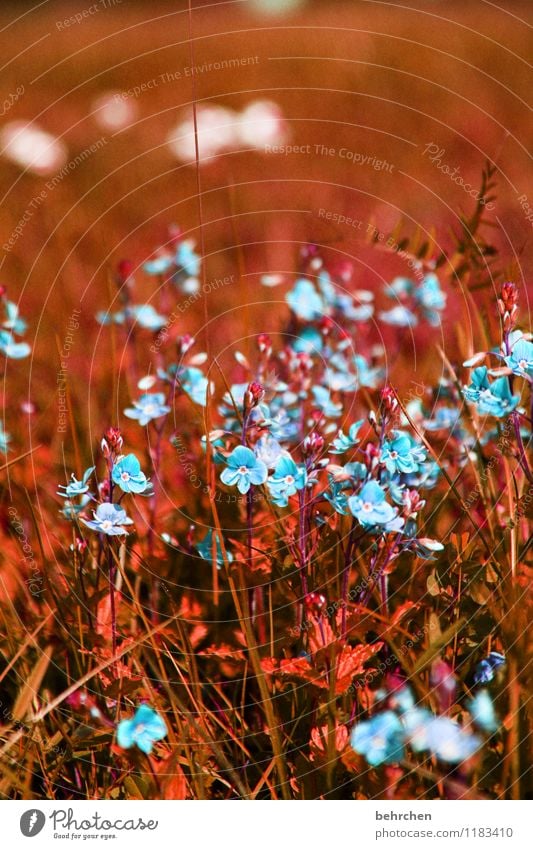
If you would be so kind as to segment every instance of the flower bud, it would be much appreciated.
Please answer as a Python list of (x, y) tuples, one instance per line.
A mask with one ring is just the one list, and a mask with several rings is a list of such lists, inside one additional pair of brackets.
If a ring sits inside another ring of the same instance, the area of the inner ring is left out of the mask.
[(264, 397), (265, 393), (263, 386), (258, 381), (252, 381), (248, 386), (245, 392), (244, 399), (244, 409), (249, 410), (257, 406), (261, 402)]

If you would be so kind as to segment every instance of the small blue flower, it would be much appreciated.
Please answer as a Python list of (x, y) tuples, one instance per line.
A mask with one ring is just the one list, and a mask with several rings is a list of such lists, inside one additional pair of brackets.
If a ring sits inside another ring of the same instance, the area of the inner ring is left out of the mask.
[(31, 352), (31, 348), (27, 343), (21, 342), (16, 342), (11, 332), (0, 330), (0, 352), (4, 354), (9, 359), (21, 359), (27, 357)]
[(165, 397), (163, 393), (146, 393), (141, 396), (138, 401), (134, 401), (134, 408), (127, 408), (124, 412), (127, 417), (133, 419), (138, 420), (141, 426), (145, 426), (151, 421), (165, 415), (171, 410), (165, 403)]
[(488, 370), (486, 366), (482, 366), (473, 370), (471, 377), (471, 384), (463, 389), (466, 399), (476, 404), (480, 414), (492, 415), (498, 418), (505, 416), (514, 410), (520, 401), (520, 396), (511, 394), (509, 382), (506, 377), (501, 377), (490, 383), (488, 377)]
[(288, 304), (297, 317), (305, 321), (311, 321), (321, 317), (324, 313), (325, 309), (325, 305), (312, 282), (305, 278), (297, 280), (292, 290), (287, 293), (286, 300)]
[(221, 477), (221, 481), (227, 485), (232, 486), (236, 485), (241, 494), (247, 493), (251, 485), (259, 485), (264, 484), (268, 476), (268, 471), (265, 463), (258, 459), (252, 450), (244, 446), (238, 446), (231, 453), (226, 460), (227, 468), (223, 470)]
[(177, 267), (187, 275), (191, 277), (198, 277), (200, 273), (201, 263), (201, 256), (194, 251), (194, 240), (184, 240), (178, 244), (176, 252), (175, 260)]
[(449, 718), (440, 716), (442, 717), (434, 717), (426, 726), (427, 748), (441, 760), (451, 763), (459, 763), (471, 757), (481, 746), (480, 738), (465, 731)]
[(11, 440), (11, 436), (7, 433), (6, 433), (4, 429), (3, 423), (0, 419), (0, 451), (6, 454), (8, 451), (8, 445)]
[(268, 478), (267, 485), (275, 503), (279, 506), (287, 506), (289, 497), (293, 495), (298, 491), (305, 487), (307, 480), (307, 474), (305, 466), (296, 464), (289, 456), (282, 456), (276, 464), (273, 475)]
[(512, 347), (510, 355), (504, 358), (507, 365), (513, 372), (514, 374), (525, 377), (533, 378), (533, 343), (523, 338), (518, 339)]
[(264, 434), (257, 442), (254, 448), (256, 456), (270, 469), (273, 469), (280, 458), (283, 451), (282, 447), (278, 441), (270, 434)]
[(473, 699), (469, 701), (468, 706), (469, 711), (475, 724), (484, 731), (490, 733), (494, 732), (498, 729), (499, 725), (494, 709), (491, 697), (486, 689), (482, 689), (476, 693)]
[(490, 652), (489, 655), (478, 663), (474, 676), (474, 682), (477, 684), (486, 684), (493, 680), (495, 671), (506, 663), (505, 658), (503, 654), (496, 652)]
[(90, 521), (82, 518), (81, 521), (88, 527), (93, 530), (110, 536), (127, 535), (128, 533), (123, 526), (133, 524), (133, 521), (129, 518), (124, 510), (115, 504), (107, 503), (101, 503), (93, 514), (95, 519)]
[(438, 326), (440, 322), (440, 317), (439, 313), (445, 308), (446, 302), (446, 295), (442, 292), (438, 278), (435, 274), (431, 273), (425, 275), (419, 287), (415, 290), (414, 295), (415, 301), (421, 308), (424, 316), (431, 326)]
[(332, 506), (336, 512), (342, 515), (348, 515), (348, 498), (344, 491), (345, 485), (344, 483), (339, 483), (334, 480), (333, 476), (329, 476), (330, 485), (330, 489), (323, 494), (326, 499)]
[(413, 751), (417, 753), (429, 750), (428, 733), (427, 729), (434, 718), (433, 714), (425, 708), (419, 708), (412, 706), (407, 709), (402, 715), (401, 720), (405, 731), (406, 739)]
[[(213, 556), (213, 530), (209, 529), (203, 539), (194, 546), (201, 558), (209, 562), (212, 562)], [(218, 533), (215, 532), (216, 538), (216, 564), (218, 569), (221, 569), (224, 563), (224, 557), (221, 542)], [(228, 551), (226, 546), (227, 561), (231, 562), (233, 561), (233, 557), (232, 553)]]
[(153, 744), (167, 736), (168, 732), (164, 719), (154, 710), (146, 704), (142, 704), (136, 711), (133, 717), (128, 720), (122, 720), (117, 727), (117, 743), (121, 748), (128, 749), (135, 745), (144, 753), (148, 755), (152, 752)]
[(80, 502), (76, 504), (69, 499), (65, 500), (61, 513), (66, 519), (71, 521), (77, 518), (77, 517), (93, 499), (92, 499), (90, 495), (85, 494), (81, 496)]
[(19, 315), (19, 307), (13, 302), (6, 300), (4, 303), (6, 317), (2, 325), (6, 330), (11, 330), (18, 335), (23, 335), (27, 328), (27, 323)]
[(444, 407), (437, 407), (432, 418), (424, 420), (424, 427), (430, 431), (437, 431), (443, 429), (453, 431), (460, 418), (460, 411), (454, 408)]
[(335, 418), (342, 414), (342, 404), (331, 401), (331, 398), (329, 389), (323, 386), (313, 386), (312, 390), (314, 397), (314, 402), (316, 406), (320, 408), (324, 415), (328, 418)]
[(186, 367), (180, 376), (181, 385), (183, 389), (193, 402), (205, 407), (207, 403), (208, 380), (201, 370), (195, 367)]
[(404, 523), (402, 519), (397, 518), (398, 509), (391, 506), (386, 500), (385, 490), (375, 481), (368, 481), (363, 487), (359, 494), (351, 496), (348, 500), (349, 507), (352, 514), (360, 523), (364, 527), (379, 527), (385, 530), (400, 530)]
[(172, 267), (173, 263), (172, 257), (167, 254), (163, 254), (152, 259), (143, 264), (143, 268), (146, 273), (150, 275), (160, 275), (165, 273)]
[(399, 275), (398, 277), (394, 278), (391, 284), (387, 285), (385, 290), (388, 297), (393, 298), (403, 297), (411, 295), (414, 289), (415, 285), (413, 280)]
[(130, 318), (145, 329), (156, 331), (164, 327), (167, 323), (167, 319), (156, 311), (152, 305), (147, 304), (129, 306), (126, 311), (126, 316)]
[(139, 461), (133, 453), (128, 455), (119, 457), (112, 470), (112, 480), (116, 484), (126, 493), (143, 493), (149, 485), (149, 483), (145, 475), (141, 470)]
[(418, 322), (416, 315), (404, 305), (398, 305), (388, 310), (378, 313), (378, 318), (385, 323), (393, 326), (402, 327), (415, 327)]
[(378, 714), (371, 719), (357, 724), (351, 732), (351, 745), (356, 752), (365, 756), (369, 764), (373, 766), (378, 766), (384, 763), (395, 763), (402, 760), (404, 756), (404, 729), (399, 719), (393, 711), (385, 711)]
[(59, 489), (65, 491), (56, 493), (65, 498), (71, 498), (85, 493), (89, 490), (88, 481), (95, 469), (94, 465), (87, 469), (84, 473), (81, 480), (77, 480), (74, 474), (71, 475), (71, 482), (67, 486), (59, 485)]
[(342, 430), (339, 430), (337, 437), (333, 441), (329, 453), (334, 454), (341, 454), (354, 447), (359, 441), (357, 438), (357, 434), (364, 420), (359, 420), (350, 426), (347, 437)]
[(321, 352), (323, 348), (323, 340), (322, 336), (318, 330), (311, 326), (309, 326), (304, 328), (295, 339), (291, 341), (291, 346), (294, 351), (298, 353), (306, 353), (311, 354)]
[(391, 474), (398, 473), (412, 473), (418, 471), (426, 459), (426, 455), (423, 449), (413, 441), (409, 435), (396, 431), (392, 440), (385, 440), (381, 453), (381, 460)]
[(389, 704), (391, 708), (403, 714), (415, 707), (415, 702), (412, 690), (408, 686), (404, 686), (392, 693), (389, 700)]

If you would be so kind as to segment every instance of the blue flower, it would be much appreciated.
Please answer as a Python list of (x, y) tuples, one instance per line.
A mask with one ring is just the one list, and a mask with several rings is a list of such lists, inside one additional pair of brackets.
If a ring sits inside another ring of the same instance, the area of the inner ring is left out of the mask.
[(129, 306), (126, 311), (126, 315), (139, 324), (142, 328), (155, 331), (159, 330), (167, 324), (167, 319), (156, 311), (152, 305), (147, 304)]
[(59, 489), (65, 491), (56, 493), (65, 498), (71, 498), (85, 493), (88, 491), (89, 487), (87, 483), (95, 468), (93, 465), (87, 469), (84, 473), (81, 480), (77, 480), (74, 474), (71, 475), (71, 482), (67, 486), (59, 485)]
[(323, 386), (313, 386), (312, 390), (314, 397), (314, 402), (316, 406), (320, 408), (324, 415), (329, 418), (335, 418), (342, 414), (342, 404), (333, 402), (331, 398), (329, 389)]
[(31, 348), (27, 343), (21, 342), (16, 342), (11, 332), (0, 330), (0, 352), (4, 354), (7, 358), (14, 359), (21, 359), (27, 357), (31, 352)]
[(86, 494), (82, 495), (79, 503), (77, 504), (68, 499), (64, 502), (61, 512), (65, 518), (71, 521), (75, 519), (91, 501), (92, 499), (90, 495)]
[(415, 752), (429, 751), (442, 760), (452, 763), (458, 763), (467, 759), (478, 750), (482, 741), (477, 737), (468, 733), (450, 719), (446, 717), (434, 717), (427, 709), (412, 708), (402, 715), (402, 721), (407, 741)]
[(145, 475), (141, 470), (139, 461), (133, 453), (128, 455), (119, 457), (112, 470), (112, 480), (116, 484), (126, 493), (143, 493), (149, 485), (149, 483)]
[(347, 437), (342, 430), (339, 430), (337, 436), (333, 441), (329, 453), (334, 454), (341, 454), (354, 447), (359, 441), (357, 438), (357, 434), (364, 420), (359, 420), (350, 426)]
[(504, 358), (507, 365), (516, 375), (533, 378), (533, 343), (523, 338), (518, 339), (512, 347), (510, 355)]
[(447, 717), (435, 717), (426, 725), (427, 748), (441, 760), (451, 763), (459, 763), (471, 757), (481, 746), (481, 741), (479, 737), (470, 734), (460, 728), (457, 724)]
[(404, 523), (403, 519), (397, 518), (398, 510), (386, 502), (385, 490), (375, 481), (368, 481), (363, 487), (358, 495), (351, 496), (347, 501), (352, 514), (364, 528), (377, 526), (385, 530), (400, 530)]
[(371, 719), (357, 724), (351, 732), (351, 745), (356, 752), (365, 756), (370, 765), (375, 766), (385, 763), (395, 763), (402, 760), (404, 756), (404, 729), (399, 719), (393, 711), (385, 711), (378, 714)]
[(146, 393), (141, 396), (138, 401), (134, 401), (134, 408), (127, 408), (124, 412), (127, 417), (133, 419), (138, 420), (141, 426), (145, 426), (151, 421), (161, 417), (170, 412), (170, 408), (165, 403), (165, 397), (163, 393)]
[(404, 327), (415, 327), (418, 322), (416, 315), (404, 305), (398, 305), (386, 311), (382, 311), (378, 314), (378, 318), (385, 323), (393, 326)]
[(495, 670), (506, 663), (504, 655), (497, 652), (490, 652), (489, 655), (478, 663), (474, 676), (474, 682), (477, 684), (486, 684), (493, 680)]
[(404, 686), (390, 694), (389, 703), (390, 707), (402, 714), (407, 712), (415, 707), (415, 702), (412, 690), (408, 686)]
[(221, 477), (221, 481), (227, 485), (234, 486), (235, 484), (241, 494), (247, 493), (251, 485), (259, 485), (264, 484), (268, 476), (268, 471), (264, 462), (258, 459), (252, 450), (244, 446), (238, 446), (231, 453), (226, 460), (227, 468), (223, 470)]
[(142, 704), (136, 711), (133, 717), (128, 720), (122, 720), (117, 727), (117, 743), (121, 748), (128, 749), (135, 745), (144, 753), (148, 755), (152, 752), (153, 744), (167, 736), (168, 732), (164, 719), (154, 710), (146, 704)]
[(277, 462), (281, 456), (283, 451), (282, 447), (278, 441), (270, 434), (265, 434), (256, 442), (254, 449), (257, 457), (270, 469), (275, 467)]
[(440, 318), (439, 313), (445, 308), (446, 302), (446, 295), (442, 292), (438, 278), (435, 274), (431, 273), (425, 275), (419, 287), (415, 290), (414, 295), (416, 303), (420, 306), (427, 321), (433, 326), (437, 326), (440, 322)]
[(443, 429), (453, 431), (460, 418), (460, 411), (454, 408), (444, 407), (438, 407), (434, 413), (433, 418), (424, 420), (424, 427), (430, 431), (437, 431)]
[(339, 483), (334, 480), (333, 476), (329, 476), (330, 484), (330, 490), (325, 492), (324, 495), (325, 499), (330, 503), (336, 512), (342, 515), (347, 515), (348, 511), (348, 498), (344, 491), (345, 485), (344, 483)]
[[(212, 562), (213, 558), (213, 530), (209, 529), (203, 539), (195, 545), (195, 547), (199, 555), (206, 561)], [(221, 542), (218, 533), (215, 532), (216, 538), (216, 564), (218, 569), (221, 569), (224, 563), (224, 557)], [(232, 562), (233, 560), (233, 555), (226, 548), (227, 561)]]
[(418, 471), (426, 459), (426, 455), (423, 449), (412, 440), (410, 436), (395, 430), (393, 440), (385, 440), (383, 446), (381, 453), (381, 460), (391, 474), (398, 473), (412, 473)]
[(2, 420), (0, 422), (0, 449), (3, 453), (7, 453), (8, 449), (8, 445), (11, 440), (11, 436), (5, 432)]
[(207, 403), (208, 380), (201, 370), (195, 367), (186, 367), (180, 377), (181, 385), (183, 389), (193, 402), (205, 407)]
[(163, 254), (152, 259), (143, 264), (143, 268), (146, 273), (150, 275), (160, 275), (165, 273), (172, 267), (173, 263), (172, 257), (167, 254)]
[(471, 377), (471, 384), (463, 389), (466, 399), (476, 404), (479, 413), (493, 416), (500, 418), (508, 414), (514, 410), (520, 401), (520, 396), (511, 394), (509, 382), (506, 377), (501, 377), (490, 383), (488, 377), (488, 371), (486, 366), (482, 366), (473, 370)]
[(295, 339), (291, 341), (291, 346), (294, 351), (298, 353), (306, 353), (311, 354), (322, 351), (323, 347), (323, 340), (322, 336), (318, 330), (312, 326), (308, 326), (303, 329)]
[(190, 240), (185, 240), (179, 243), (176, 252), (175, 261), (178, 269), (182, 271), (187, 275), (192, 277), (196, 277), (200, 274), (201, 260), (201, 256), (194, 251), (194, 241)]
[(397, 276), (390, 284), (386, 286), (386, 293), (388, 297), (393, 298), (408, 296), (412, 294), (415, 285), (413, 280), (409, 278), (401, 276)]
[(473, 699), (469, 701), (468, 706), (469, 711), (475, 724), (484, 731), (490, 733), (494, 732), (498, 729), (499, 725), (494, 709), (491, 697), (486, 689), (482, 689), (475, 695)]
[(303, 278), (297, 280), (292, 290), (287, 293), (286, 298), (287, 303), (298, 318), (307, 321), (311, 321), (320, 317), (324, 314), (325, 304), (310, 280)]
[(289, 497), (293, 495), (298, 491), (305, 487), (307, 480), (307, 474), (305, 466), (296, 464), (291, 457), (283, 456), (277, 461), (273, 475), (268, 478), (267, 485), (275, 503), (279, 506), (287, 506)]
[(127, 535), (128, 533), (123, 526), (133, 524), (133, 521), (129, 518), (124, 510), (115, 504), (107, 503), (101, 503), (93, 514), (95, 519), (90, 521), (82, 518), (81, 521), (88, 527), (93, 530), (110, 536)]

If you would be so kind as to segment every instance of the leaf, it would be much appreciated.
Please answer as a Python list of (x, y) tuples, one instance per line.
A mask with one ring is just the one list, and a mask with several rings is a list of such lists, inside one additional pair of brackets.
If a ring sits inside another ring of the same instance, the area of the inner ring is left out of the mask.
[(52, 647), (48, 646), (43, 652), (21, 689), (19, 693), (12, 711), (13, 719), (19, 721), (23, 719), (29, 711), (32, 701), (37, 695), (50, 662), (53, 652)]

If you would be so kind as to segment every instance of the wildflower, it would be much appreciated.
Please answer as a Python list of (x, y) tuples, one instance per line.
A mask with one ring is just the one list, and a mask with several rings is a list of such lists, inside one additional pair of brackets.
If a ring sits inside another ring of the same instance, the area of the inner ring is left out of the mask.
[(496, 717), (491, 697), (486, 689), (482, 689), (469, 701), (468, 706), (469, 711), (475, 724), (484, 731), (490, 733), (494, 732), (498, 729), (499, 725), (498, 721)]
[(385, 440), (383, 446), (380, 457), (385, 466), (390, 473), (410, 473), (418, 471), (426, 459), (426, 455), (423, 449), (414, 442), (411, 437), (398, 431), (393, 431), (394, 437), (392, 440)]
[(5, 432), (2, 421), (0, 421), (0, 451), (6, 454), (8, 450), (8, 445), (11, 440), (11, 436)]
[(144, 753), (148, 755), (152, 752), (153, 744), (167, 736), (168, 732), (164, 719), (154, 710), (146, 704), (142, 704), (137, 709), (133, 717), (128, 720), (122, 720), (117, 726), (117, 743), (122, 748), (127, 749), (135, 745)]
[(334, 454), (341, 454), (354, 447), (359, 441), (357, 438), (357, 434), (364, 420), (359, 420), (350, 426), (347, 437), (342, 430), (339, 430), (337, 436), (332, 443), (332, 447), (329, 453)]
[(474, 676), (474, 682), (477, 684), (486, 684), (493, 680), (495, 671), (506, 663), (504, 655), (497, 652), (490, 652), (489, 655), (478, 663)]
[(200, 369), (193, 367), (186, 367), (181, 374), (180, 382), (183, 389), (193, 402), (206, 407), (207, 401), (208, 380)]
[(286, 300), (290, 307), (297, 317), (305, 321), (311, 321), (320, 317), (324, 312), (325, 306), (322, 299), (311, 281), (305, 278), (298, 279), (293, 288), (286, 296)]
[(429, 419), (425, 419), (423, 423), (425, 428), (430, 431), (437, 431), (443, 429), (453, 431), (460, 418), (460, 411), (454, 408), (446, 407), (438, 407), (435, 411), (433, 417)]
[(150, 275), (159, 275), (164, 274), (171, 269), (173, 263), (171, 255), (166, 253), (163, 253), (144, 263), (143, 268), (146, 273)]
[(467, 759), (477, 751), (481, 744), (480, 738), (465, 731), (449, 718), (441, 716), (432, 718), (427, 724), (426, 728), (427, 742), (427, 748), (441, 760), (452, 763), (458, 763)]
[(270, 434), (264, 434), (257, 442), (254, 449), (257, 458), (261, 460), (269, 469), (273, 469), (280, 458), (283, 451), (282, 447), (278, 441)]
[(404, 755), (404, 729), (399, 719), (393, 711), (385, 711), (378, 714), (371, 719), (357, 724), (351, 732), (351, 744), (355, 751), (365, 756), (370, 765), (375, 766), (385, 763), (394, 763), (400, 761)]
[(348, 500), (348, 505), (353, 516), (357, 519), (363, 527), (381, 526), (385, 530), (399, 530), (403, 525), (403, 519), (397, 518), (398, 510), (386, 502), (385, 490), (375, 481), (368, 481), (363, 487), (358, 495), (351, 496)]
[(129, 318), (145, 329), (156, 331), (164, 327), (167, 323), (167, 319), (156, 311), (152, 305), (148, 304), (142, 304), (138, 305), (133, 305), (128, 307), (125, 312), (125, 317)]
[(4, 330), (0, 330), (0, 352), (9, 359), (23, 359), (31, 353), (31, 348), (27, 343), (21, 342), (16, 342), (12, 334)]
[(133, 524), (133, 521), (129, 518), (124, 510), (115, 504), (107, 503), (101, 503), (93, 513), (94, 520), (80, 519), (84, 524), (92, 530), (111, 536), (129, 534), (123, 526)]
[[(212, 562), (213, 558), (213, 530), (209, 529), (203, 539), (195, 545), (196, 550), (202, 559)], [(216, 564), (218, 569), (221, 569), (224, 563), (224, 555), (220, 539), (218, 533), (215, 532), (216, 542), (215, 540), (216, 550)], [(226, 549), (226, 555), (228, 562), (233, 562), (233, 554)]]
[(388, 310), (378, 313), (378, 318), (385, 323), (393, 326), (402, 327), (415, 327), (418, 322), (416, 315), (404, 305), (398, 305)]
[(175, 258), (175, 262), (179, 270), (183, 272), (190, 277), (196, 278), (200, 275), (201, 257), (194, 251), (195, 243), (193, 240), (182, 240), (177, 246)]
[(297, 353), (305, 353), (312, 354), (317, 352), (321, 352), (324, 346), (322, 336), (318, 330), (311, 326), (309, 326), (304, 328), (292, 342), (292, 349)]
[(135, 402), (133, 408), (127, 408), (124, 412), (127, 417), (133, 419), (138, 420), (141, 426), (145, 426), (151, 421), (161, 417), (170, 412), (170, 408), (165, 403), (165, 397), (163, 393), (145, 393)]
[(329, 389), (323, 386), (313, 386), (312, 390), (314, 397), (314, 403), (323, 413), (327, 418), (335, 418), (342, 414), (342, 404), (333, 402), (331, 398)]
[(141, 470), (139, 461), (133, 453), (128, 455), (119, 457), (112, 470), (112, 480), (116, 484), (126, 493), (143, 493), (146, 489), (149, 483), (145, 475)]
[(307, 480), (307, 475), (305, 466), (296, 464), (289, 456), (282, 456), (276, 464), (273, 475), (268, 478), (267, 485), (275, 503), (279, 506), (286, 506), (288, 502), (288, 498), (304, 487)]
[(58, 495), (64, 498), (71, 498), (85, 493), (89, 490), (88, 481), (95, 469), (93, 465), (85, 471), (81, 480), (77, 480), (74, 474), (71, 475), (71, 482), (67, 486), (59, 485), (59, 489), (65, 490), (63, 492), (57, 492)]
[(389, 702), (390, 707), (399, 712), (404, 713), (415, 707), (414, 697), (411, 688), (404, 686), (393, 692), (390, 697)]
[(231, 486), (236, 485), (241, 494), (247, 493), (251, 485), (262, 485), (267, 479), (268, 475), (268, 471), (265, 463), (256, 456), (252, 450), (244, 446), (238, 446), (232, 452), (226, 460), (227, 468), (223, 470), (221, 477), (221, 481), (226, 484)]
[(521, 337), (512, 346), (510, 354), (504, 358), (507, 365), (516, 375), (528, 378), (533, 380), (533, 343)]
[(480, 414), (492, 415), (498, 418), (502, 417), (513, 411), (520, 401), (520, 396), (511, 394), (509, 382), (506, 377), (501, 377), (490, 383), (488, 376), (488, 370), (486, 366), (481, 366), (473, 370), (471, 377), (471, 384), (463, 389), (466, 399), (476, 405)]
[(415, 290), (414, 295), (415, 302), (419, 305), (424, 316), (430, 325), (437, 326), (440, 322), (440, 318), (439, 313), (445, 308), (446, 302), (446, 295), (442, 292), (438, 278), (435, 274), (431, 273), (425, 275), (419, 287)]

